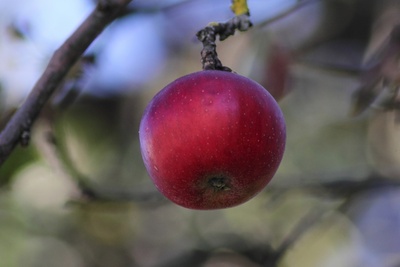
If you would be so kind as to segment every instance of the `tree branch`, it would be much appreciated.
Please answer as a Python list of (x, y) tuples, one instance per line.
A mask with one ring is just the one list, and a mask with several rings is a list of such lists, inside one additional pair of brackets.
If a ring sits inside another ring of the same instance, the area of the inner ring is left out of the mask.
[(105, 28), (109, 24), (118, 16), (132, 0), (100, 0), (97, 6), (87, 18), (53, 55), (44, 72), (37, 82), (24, 103), (14, 115), (0, 134), (0, 166), (8, 157), (18, 143), (25, 145), (28, 143), (30, 130), (32, 125), (47, 101), (67, 74), (70, 69), (77, 61), (92, 42)]

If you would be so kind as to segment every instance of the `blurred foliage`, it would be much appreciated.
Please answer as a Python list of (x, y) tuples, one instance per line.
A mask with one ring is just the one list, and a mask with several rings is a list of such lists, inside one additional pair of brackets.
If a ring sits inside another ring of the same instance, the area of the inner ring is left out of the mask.
[[(230, 1), (193, 0), (181, 1), (133, 1), (123, 23), (131, 23), (132, 32), (124, 32), (131, 39), (118, 43), (118, 20), (89, 51), (95, 59), (92, 66), (82, 69), (83, 75), (73, 80), (75, 95), (62, 106), (57, 104), (71, 84), (67, 81), (42, 113), (32, 132), (31, 145), (26, 148), (18, 147), (0, 169), (0, 266), (14, 267), (51, 266), (138, 266), (142, 267), (199, 266), (261, 266), (298, 267), (305, 266), (392, 267), (400, 265), (400, 228), (398, 179), (400, 162), (398, 110), (383, 104), (393, 98), (392, 90), (386, 90), (357, 117), (349, 116), (353, 106), (355, 93), (366, 88), (360, 78), (371, 68), (363, 64), (363, 58), (378, 53), (385, 38), (371, 34), (377, 25), (388, 34), (399, 19), (399, 1), (324, 0), (314, 1), (273, 1), (247, 1), (255, 24), (251, 31), (236, 35), (218, 45), (217, 50), (224, 65), (259, 82), (277, 94), (287, 122), (287, 147), (283, 162), (271, 184), (251, 201), (231, 209), (212, 211), (193, 211), (176, 206), (162, 197), (150, 181), (142, 162), (137, 131), (144, 108), (153, 95), (174, 79), (200, 69), (200, 45), (193, 41), (196, 31), (211, 21), (222, 21), (231, 17)], [(23, 78), (17, 63), (22, 60), (15, 55), (23, 53), (19, 50), (13, 54), (13, 61), (2, 60), (0, 70), (6, 69), (17, 76), (8, 79), (0, 72), (1, 93), (0, 108), (1, 127), (20, 102), (14, 102), (20, 85), (8, 82)], [(18, 50), (29, 42), (29, 52), (37, 38), (32, 38), (37, 26), (18, 17), (17, 24), (11, 22), (0, 18), (1, 36), (7, 36), (5, 29), (12, 25), (28, 38), (18, 39)], [(265, 83), (266, 70), (274, 67), (280, 63), (275, 83)], [(16, 39), (4, 44), (0, 36), (0, 55), (15, 46)], [(49, 50), (34, 60), (38, 68), (43, 68)], [(106, 69), (112, 69), (120, 75), (99, 78)], [(160, 49), (149, 58), (142, 49)], [(135, 69), (155, 69), (143, 75)], [(113, 62), (105, 60), (110, 55), (117, 57)], [(376, 187), (365, 186), (371, 180)], [(132, 40), (141, 46), (129, 45)], [(278, 55), (273, 51), (286, 51)]]
[(11, 182), (12, 178), (18, 170), (27, 164), (33, 161), (37, 160), (38, 157), (36, 149), (31, 146), (29, 147), (17, 147), (13, 153), (0, 169), (0, 186), (5, 186)]

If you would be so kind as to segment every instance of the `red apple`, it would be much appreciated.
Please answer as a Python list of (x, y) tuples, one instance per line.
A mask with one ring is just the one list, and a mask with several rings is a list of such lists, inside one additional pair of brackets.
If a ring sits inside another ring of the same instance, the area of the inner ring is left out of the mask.
[(139, 135), (142, 155), (147, 171), (159, 191), (176, 204), (193, 209), (215, 209), (231, 207), (245, 202), (261, 191), (273, 177), (281, 161), (285, 147), (286, 131), (283, 115), (276, 101), (262, 86), (247, 78), (227, 71), (206, 70), (190, 74), (180, 78), (168, 85), (153, 98), (146, 109), (141, 121)]

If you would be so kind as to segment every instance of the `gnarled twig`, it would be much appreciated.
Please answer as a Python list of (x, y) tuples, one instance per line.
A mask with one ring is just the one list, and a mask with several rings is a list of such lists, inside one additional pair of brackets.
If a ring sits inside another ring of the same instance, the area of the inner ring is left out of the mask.
[(203, 43), (203, 48), (201, 52), (201, 59), (203, 67), (203, 70), (220, 70), (231, 71), (230, 68), (223, 66), (221, 62), (218, 58), (216, 50), (216, 36), (219, 35), (220, 42), (224, 40), (235, 33), (236, 30), (245, 31), (249, 29), (252, 25), (247, 14), (242, 15), (234, 17), (225, 23), (215, 23), (211, 24), (198, 32), (196, 35), (199, 41)]

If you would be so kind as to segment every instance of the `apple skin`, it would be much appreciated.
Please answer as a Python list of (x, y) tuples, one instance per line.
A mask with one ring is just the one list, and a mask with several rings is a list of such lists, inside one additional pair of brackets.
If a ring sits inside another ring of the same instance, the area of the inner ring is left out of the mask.
[(267, 90), (257, 83), (245, 77), (226, 71), (206, 70), (193, 73), (180, 78), (169, 84), (150, 101), (141, 120), (139, 132), (141, 151), (145, 166), (154, 184), (162, 194), (173, 202), (186, 208), (203, 210), (227, 208), (242, 204), (256, 195), (269, 183), (278, 168), (284, 153), (286, 137), (286, 128), (283, 115), (277, 103)]

